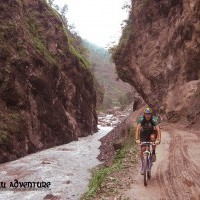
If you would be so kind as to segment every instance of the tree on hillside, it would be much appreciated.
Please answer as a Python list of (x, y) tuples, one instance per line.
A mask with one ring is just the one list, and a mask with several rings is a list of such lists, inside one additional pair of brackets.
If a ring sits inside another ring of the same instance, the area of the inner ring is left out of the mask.
[(47, 0), (47, 1), (51, 7), (52, 5), (53, 7), (54, 0)]
[(47, 3), (49, 3), (49, 5), (59, 13), (62, 19), (63, 25), (65, 29), (68, 34), (68, 36), (70, 39), (70, 43), (82, 56), (86, 57), (88, 56), (88, 52), (83, 43), (83, 41), (81, 37), (79, 35), (75, 30), (75, 26), (73, 25), (68, 25), (68, 21), (66, 17), (66, 14), (68, 10), (68, 6), (66, 3), (61, 9), (58, 5), (54, 4), (54, 0), (47, 0)]
[(59, 12), (60, 8), (57, 4), (54, 4), (54, 0), (47, 0), (47, 3), (54, 9)]
[(130, 12), (131, 8), (131, 1), (129, 0), (130, 1), (126, 1), (122, 7), (122, 10), (125, 10), (126, 12)]
[(53, 5), (55, 9), (59, 12), (60, 8), (57, 4), (55, 4)]
[(129, 104), (133, 102), (134, 96), (133, 92), (131, 91), (129, 92), (127, 92), (125, 96), (126, 96), (127, 102)]
[(119, 97), (118, 100), (122, 109), (126, 108), (126, 106), (132, 103), (134, 99), (134, 95), (133, 92), (129, 91), (131, 92), (128, 92), (124, 95)]
[(113, 103), (111, 98), (108, 98), (104, 99), (104, 105), (103, 103), (104, 109), (110, 109), (111, 108)]
[(66, 14), (68, 10), (68, 5), (66, 3), (63, 7), (63, 9), (62, 7), (60, 12), (61, 16), (65, 17)]
[(66, 17), (66, 14), (68, 10), (68, 5), (66, 4), (60, 9), (60, 13), (63, 21), (66, 26), (68, 26), (68, 21)]
[(88, 40), (83, 40), (84, 46), (90, 50), (91, 51), (98, 55), (102, 58), (106, 60), (110, 60), (110, 56), (109, 53), (105, 48), (97, 46), (97, 45), (87, 41)]

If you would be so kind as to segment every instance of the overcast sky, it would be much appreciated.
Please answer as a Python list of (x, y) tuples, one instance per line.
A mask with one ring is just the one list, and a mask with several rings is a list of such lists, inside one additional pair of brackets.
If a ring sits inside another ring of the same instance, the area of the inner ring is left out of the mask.
[(66, 3), (68, 6), (68, 11), (66, 16), (70, 24), (74, 23), (76, 29), (81, 37), (90, 41), (100, 46), (105, 47), (112, 42), (118, 39), (120, 35), (121, 25), (120, 27), (121, 22), (127, 18), (127, 13), (121, 9), (124, 4), (128, 0), (54, 0), (57, 5), (62, 6)]

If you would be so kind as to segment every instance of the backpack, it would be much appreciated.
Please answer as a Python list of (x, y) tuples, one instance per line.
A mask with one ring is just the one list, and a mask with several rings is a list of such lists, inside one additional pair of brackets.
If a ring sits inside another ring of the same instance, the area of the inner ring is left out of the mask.
[(149, 121), (147, 121), (144, 115), (141, 123), (141, 124), (143, 131), (153, 131), (154, 129), (155, 123), (153, 121), (153, 115)]

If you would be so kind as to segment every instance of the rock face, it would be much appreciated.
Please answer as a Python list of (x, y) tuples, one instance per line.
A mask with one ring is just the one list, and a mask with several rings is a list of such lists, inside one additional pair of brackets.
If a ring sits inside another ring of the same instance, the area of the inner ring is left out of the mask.
[(134, 111), (140, 108), (140, 107), (145, 105), (144, 100), (142, 98), (135, 89), (135, 88), (132, 87), (133, 98), (133, 102), (132, 111)]
[(197, 123), (200, 115), (200, 27), (200, 0), (189, 1), (185, 0), (147, 0), (143, 1), (139, 0), (132, 0), (132, 8), (130, 16), (118, 46), (114, 50), (113, 57), (119, 77), (124, 81), (131, 84), (143, 98), (148, 105), (161, 112), (165, 113), (168, 119), (175, 122), (183, 118), (188, 120), (191, 123)]
[(6, 162), (36, 151), (42, 149), (69, 142), (76, 139), (81, 136), (85, 136), (97, 131), (96, 98), (96, 92), (93, 85), (93, 77), (90, 72), (85, 61), (70, 44), (59, 15), (48, 6), (45, 0), (28, 0), (24, 1), (16, 0), (9, 1), (0, 0), (0, 144), (0, 162)]

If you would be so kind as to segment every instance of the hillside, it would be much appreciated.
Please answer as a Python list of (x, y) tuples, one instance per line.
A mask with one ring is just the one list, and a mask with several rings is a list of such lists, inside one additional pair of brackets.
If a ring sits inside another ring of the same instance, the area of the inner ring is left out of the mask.
[(93, 67), (93, 71), (95, 76), (98, 81), (103, 87), (105, 91), (104, 98), (104, 102), (103, 106), (106, 108), (109, 108), (113, 106), (118, 106), (120, 105), (119, 100), (119, 98), (125, 96), (127, 92), (131, 92), (131, 87), (130, 85), (123, 82), (117, 78), (117, 75), (115, 71), (115, 66), (110, 60), (110, 56), (107, 50), (101, 47), (99, 47), (87, 41), (83, 41), (86, 47), (89, 51), (89, 55), (88, 59), (89, 59)]
[(54, 10), (43, 0), (27, 0), (25, 1), (13, 0), (11, 1), (0, 1), (0, 101), (0, 162), (4, 162), (18, 158), (45, 148), (70, 142), (81, 136), (85, 136), (97, 132), (96, 98), (96, 92), (92, 75), (89, 68), (88, 63), (76, 50), (70, 43), (66, 31), (63, 27), (62, 21), (58, 13)]

